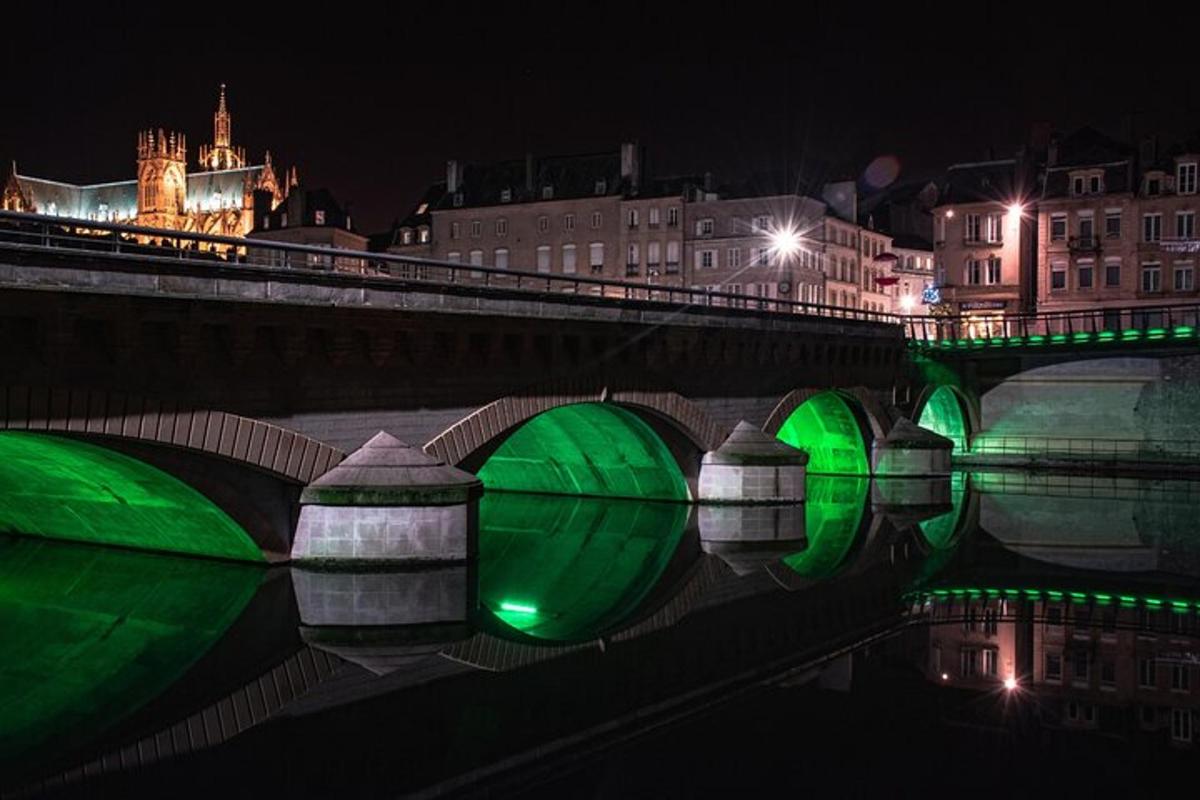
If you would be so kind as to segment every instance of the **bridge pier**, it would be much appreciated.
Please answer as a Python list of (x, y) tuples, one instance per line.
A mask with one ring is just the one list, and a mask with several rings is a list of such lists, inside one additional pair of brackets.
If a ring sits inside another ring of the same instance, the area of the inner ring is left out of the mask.
[(698, 499), (700, 503), (731, 504), (771, 504), (804, 502), (805, 496), (806, 465), (809, 459), (808, 454), (781, 441), (742, 420), (720, 447), (703, 455), (700, 471)]
[(882, 478), (893, 477), (933, 476), (948, 475), (952, 472), (951, 455), (954, 444), (952, 440), (921, 427), (902, 417), (892, 427), (885, 437), (875, 440), (871, 447), (871, 474)]
[(342, 562), (396, 563), (461, 562), (475, 553), (478, 527), (478, 501), (483, 489), (478, 478), (404, 443), (381, 431), (346, 459), (305, 488), (301, 495), (301, 511), (291, 554), (293, 561), (332, 565)]

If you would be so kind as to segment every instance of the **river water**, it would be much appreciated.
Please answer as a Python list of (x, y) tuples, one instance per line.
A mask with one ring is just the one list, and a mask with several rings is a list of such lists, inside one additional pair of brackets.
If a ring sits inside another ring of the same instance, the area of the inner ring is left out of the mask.
[(981, 794), (1040, 794), (1050, 789), (1147, 792), (1196, 767), (1200, 719), (1200, 483), (996, 472), (956, 474), (949, 484), (809, 476), (809, 503), (795, 509), (694, 509), (679, 504), (491, 493), (482, 499), (477, 561), (467, 566), (391, 572), (321, 572), (158, 554), (8, 535), (0, 544), (0, 782), (4, 796), (250, 794), (357, 797), (453, 792), (469, 796), (644, 797), (758, 794), (781, 788), (829, 793), (907, 795), (947, 788)]

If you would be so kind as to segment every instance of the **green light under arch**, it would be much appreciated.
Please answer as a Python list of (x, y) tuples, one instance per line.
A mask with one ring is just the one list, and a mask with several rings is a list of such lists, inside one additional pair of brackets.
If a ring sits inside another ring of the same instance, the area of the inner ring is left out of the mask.
[(258, 566), (16, 537), (0, 537), (0, 650), (6, 657), (0, 660), (0, 764), (36, 765), (44, 757), (61, 757), (91, 741), (166, 690), (215, 644), (256, 593), (265, 572)]
[(479, 559), (479, 601), (505, 625), (527, 636), (554, 642), (589, 641), (616, 627), (638, 609), (659, 580), (680, 545), (690, 508), (678, 503), (649, 503), (627, 500), (485, 492), (480, 508)]
[(238, 524), (200, 493), (165, 472), (117, 452), (75, 439), (37, 433), (0, 431), (0, 532), (141, 549), (251, 561), (263, 561), (261, 550)]
[(674, 457), (657, 434), (634, 413), (614, 405), (595, 403), (581, 403), (554, 408), (531, 418), (510, 435), (477, 472), (486, 489), (530, 493), (600, 497), (684, 501), (689, 499), (687, 484)]
[(777, 439), (809, 453), (808, 474), (845, 475), (869, 475), (866, 446), (860, 424), (850, 404), (854, 401), (835, 391), (827, 391), (812, 396), (792, 412), (784, 422), (777, 434)]
[(969, 428), (962, 403), (955, 389), (948, 386), (940, 386), (930, 395), (916, 421), (920, 426), (952, 440), (954, 444), (953, 452), (961, 454), (967, 451)]
[(864, 477), (828, 476), (808, 476), (806, 483), (807, 498), (805, 508), (807, 546), (804, 550), (784, 558), (782, 562), (799, 575), (812, 579), (832, 578), (840, 569), (854, 546), (862, 526), (870, 480)]

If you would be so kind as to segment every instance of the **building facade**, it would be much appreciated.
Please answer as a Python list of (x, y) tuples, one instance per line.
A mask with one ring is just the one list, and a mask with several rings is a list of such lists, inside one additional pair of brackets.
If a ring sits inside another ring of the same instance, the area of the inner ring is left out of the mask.
[(256, 215), (255, 229), (247, 235), (250, 239), (303, 245), (336, 251), (352, 251), (354, 254), (332, 253), (287, 253), (277, 250), (250, 247), (248, 254), (250, 263), (297, 268), (324, 269), (361, 273), (366, 272), (367, 264), (361, 254), (367, 250), (368, 239), (355, 230), (351, 216), (326, 188), (310, 190), (298, 186), (292, 188), (283, 202), (271, 210), (260, 209)]
[(1001, 331), (1004, 317), (1034, 310), (1036, 300), (1037, 210), (1034, 200), (1035, 174), (1029, 160), (1020, 158), (956, 165), (949, 168), (934, 211), (934, 238), (935, 278), (943, 303), (952, 314), (971, 318), (970, 335), (987, 336)]
[(91, 221), (116, 222), (178, 231), (240, 237), (253, 230), (255, 202), (273, 209), (283, 200), (288, 186), (296, 181), (294, 169), (286, 185), (277, 178), (268, 150), (261, 164), (248, 165), (244, 149), (231, 145), (231, 121), (222, 84), (214, 120), (213, 144), (201, 146), (198, 171), (188, 172), (186, 137), (180, 133), (149, 130), (138, 133), (136, 179), (102, 184), (78, 185), (18, 174), (15, 163), (0, 194), (0, 208)]

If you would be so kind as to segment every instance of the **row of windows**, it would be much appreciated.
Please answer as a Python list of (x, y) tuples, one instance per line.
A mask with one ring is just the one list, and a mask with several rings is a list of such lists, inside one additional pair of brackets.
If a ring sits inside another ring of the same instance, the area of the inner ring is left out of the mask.
[[(1097, 288), (1095, 270), (1095, 263), (1089, 260), (1080, 260), (1075, 266), (1073, 286), (1068, 286), (1068, 265), (1064, 263), (1051, 263), (1050, 286), (1051, 292), (1069, 289), (1090, 289)], [(1194, 264), (1190, 261), (1173, 263), (1172, 280), (1173, 291), (1186, 292), (1195, 290)], [(1158, 292), (1163, 290), (1162, 280), (1163, 266), (1158, 262), (1142, 262), (1140, 286), (1142, 292)], [(1121, 264), (1118, 260), (1104, 263), (1104, 288), (1115, 288), (1121, 285)]]
[[(655, 267), (661, 262), (663, 249), (661, 242), (649, 242), (646, 246), (646, 256), (647, 264), (651, 267)], [(678, 265), (680, 258), (680, 241), (670, 241), (666, 243), (666, 262), (670, 265)], [(626, 264), (630, 266), (636, 266), (640, 263), (641, 247), (638, 243), (630, 243), (627, 248)]]
[[(1064, 679), (1064, 666), (1069, 673), (1069, 680), (1075, 684), (1089, 685), (1092, 677), (1093, 657), (1089, 651), (1081, 649), (1066, 653), (1048, 650), (1045, 655), (1045, 681), (1060, 684)], [(1137, 663), (1137, 687), (1144, 689), (1159, 689), (1159, 665), (1155, 658), (1138, 658)], [(1188, 665), (1180, 663), (1165, 664), (1169, 669), (1169, 689), (1176, 692), (1190, 692), (1192, 687), (1192, 670)], [(1099, 682), (1102, 687), (1114, 688), (1118, 680), (1115, 659), (1101, 658), (1099, 667)]]
[[(493, 232), (496, 237), (504, 237), (508, 235), (509, 225), (507, 218), (502, 217), (495, 220), (493, 224)], [(576, 228), (576, 215), (572, 213), (562, 214), (561, 225), (561, 230), (572, 233)], [(482, 220), (472, 220), (469, 224), (469, 234), (471, 238), (478, 238), (482, 235), (483, 225)], [(549, 216), (543, 215), (538, 217), (537, 224), (538, 232), (544, 234), (549, 232), (551, 227)], [(603, 226), (603, 214), (599, 211), (593, 211), (590, 218), (591, 229), (596, 230)], [(453, 241), (462, 237), (462, 222), (455, 221), (450, 223), (450, 237)]]
[[(573, 244), (565, 244), (561, 246), (559, 266), (562, 273), (571, 274), (577, 271), (578, 265), (577, 246)], [(603, 270), (604, 258), (604, 245), (601, 241), (588, 244), (588, 262), (592, 272), (599, 272)], [(536, 268), (538, 272), (546, 273), (552, 270), (552, 249), (548, 246), (539, 246), (536, 251)], [(490, 266), (500, 269), (509, 269), (509, 256), (510, 252), (508, 248), (495, 248)], [(477, 266), (484, 266), (484, 251), (480, 249), (473, 249), (468, 252), (468, 263)], [(462, 252), (450, 250), (447, 254), (447, 262), (462, 263)]]
[[(631, 208), (626, 211), (626, 225), (630, 228), (639, 228), (641, 223), (641, 210), (637, 208)], [(660, 207), (655, 206), (647, 208), (647, 223), (649, 227), (656, 227), (660, 225), (661, 217)], [(680, 212), (679, 207), (667, 207), (666, 212), (666, 223), (668, 227), (675, 227), (679, 226)]]
[[(1082, 175), (1075, 174), (1070, 177), (1070, 193), (1075, 196), (1102, 194), (1105, 190), (1102, 174)], [(1177, 164), (1174, 187), (1177, 194), (1195, 194), (1197, 190), (1197, 165), (1194, 161)], [(1143, 186), (1143, 192), (1148, 195), (1160, 195), (1164, 189), (1161, 174), (1155, 173), (1146, 175)]]

